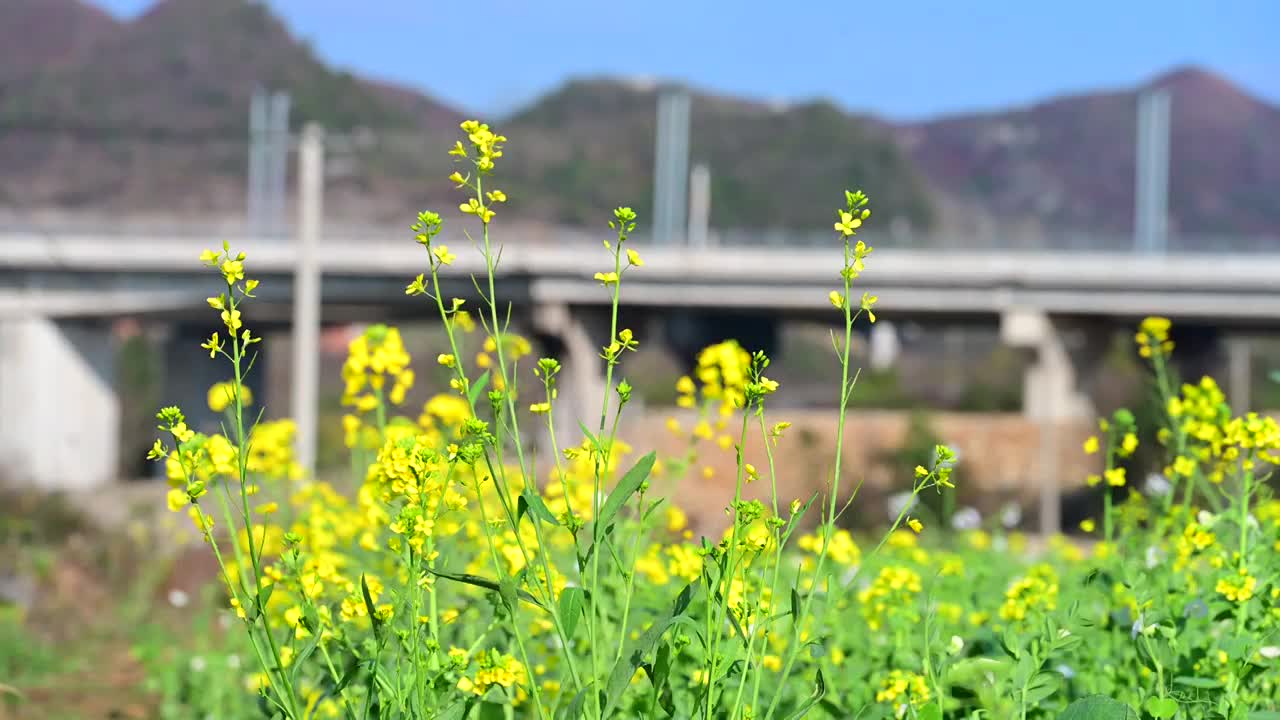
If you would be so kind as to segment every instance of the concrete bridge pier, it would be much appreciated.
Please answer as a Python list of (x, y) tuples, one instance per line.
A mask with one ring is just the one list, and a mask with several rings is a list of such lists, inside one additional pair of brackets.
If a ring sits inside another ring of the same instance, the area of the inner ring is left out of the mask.
[[(231, 364), (223, 357), (209, 358), (208, 351), (199, 347), (216, 328), (200, 324), (178, 324), (170, 326), (162, 343), (163, 376), (160, 402), (162, 406), (177, 405), (185, 414), (189, 427), (198, 432), (209, 434), (224, 432), (225, 414), (213, 411), (208, 405), (208, 390), (216, 383), (232, 380), (233, 374)], [(250, 364), (251, 354), (243, 363), (247, 369), (245, 380), (255, 404), (245, 412), (246, 429), (257, 417), (257, 410), (266, 399), (266, 342), (253, 344), (251, 353), (256, 353), (256, 359)], [(225, 428), (226, 432), (233, 433), (232, 428)], [(225, 329), (220, 333), (225, 336)]]
[[(529, 320), (533, 333), (542, 347), (542, 355), (556, 358), (562, 366), (557, 378), (557, 401), (553, 404), (557, 441), (561, 449), (582, 442), (580, 422), (594, 433), (598, 427), (605, 391), (605, 367), (601, 352), (608, 341), (609, 321), (606, 312), (597, 308), (586, 308), (560, 303), (548, 303), (534, 306)], [(543, 431), (539, 444), (547, 449), (550, 439)], [(616, 399), (611, 399), (611, 406), (616, 408)]]
[(103, 320), (62, 320), (38, 316), (0, 317), (0, 479), (21, 486), (33, 486), (48, 490), (83, 490), (106, 485), (116, 478), (119, 449), (120, 405), (115, 386), (115, 345), (111, 324)]
[(663, 319), (664, 340), (685, 371), (691, 373), (696, 366), (699, 353), (706, 347), (727, 340), (737, 340), (748, 352), (763, 351), (772, 358), (777, 355), (780, 344), (779, 321), (775, 318), (747, 313), (685, 311), (667, 314)]
[[(1086, 387), (1106, 349), (1109, 336), (1102, 327), (1072, 327), (1066, 322), (1039, 310), (1012, 308), (1001, 315), (1001, 337), (1007, 344), (1030, 351), (1033, 358), (1024, 375), (1024, 415), (1040, 423), (1041, 432), (1038, 468), (1040, 495), (1039, 512), (1041, 532), (1047, 535), (1061, 531), (1061, 446), (1058, 437), (1064, 424), (1091, 420), (1096, 413)], [(1080, 331), (1075, 338), (1070, 337), (1070, 330)]]

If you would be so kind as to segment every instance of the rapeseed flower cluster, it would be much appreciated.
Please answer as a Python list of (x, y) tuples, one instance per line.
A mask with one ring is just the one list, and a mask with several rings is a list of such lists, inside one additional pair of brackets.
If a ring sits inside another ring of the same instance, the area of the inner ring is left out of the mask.
[(885, 703), (894, 707), (894, 718), (905, 718), (910, 708), (919, 708), (930, 700), (931, 694), (924, 677), (917, 673), (894, 668), (882, 678), (875, 696), (876, 703)]
[[(402, 404), (408, 390), (412, 388), (414, 381), (414, 372), (409, 366), (411, 359), (405, 348), (398, 328), (381, 325), (372, 325), (361, 334), (351, 340), (347, 359), (342, 369), (343, 386), (342, 403), (362, 413), (369, 413), (379, 407), (384, 392), (386, 401), (392, 405)], [(388, 381), (392, 384), (388, 392)]]
[(999, 616), (1006, 621), (1020, 622), (1043, 613), (1056, 609), (1059, 590), (1059, 583), (1057, 574), (1053, 567), (1047, 564), (1038, 564), (1030, 569), (1028, 574), (1012, 582), (1005, 592), (1005, 599), (999, 610)]
[[(610, 304), (609, 336), (598, 338), (606, 385), (601, 412), (570, 428), (556, 427), (560, 363), (549, 357), (528, 363), (534, 343), (506, 331), (491, 280), (500, 254), (488, 237), (505, 193), (486, 186), (507, 139), (472, 120), (451, 154), (470, 167), (451, 178), (471, 195), (461, 209), (484, 229), (476, 241), (488, 277), (476, 278), (480, 308), (442, 294), (438, 272), (458, 259), (440, 240), (444, 223), (435, 212), (419, 213), (413, 238), (425, 248), (424, 269), (406, 291), (435, 305), (448, 337), (428, 355), (449, 375), (449, 388), (406, 415), (413, 362), (397, 329), (374, 324), (351, 342), (343, 370), (344, 438), (352, 453), (351, 488), (304, 476), (292, 452), (296, 428), (288, 421), (248, 423), (244, 376), (258, 338), (249, 332), (245, 303), (256, 289), (246, 257), (225, 246), (202, 257), (224, 289), (208, 302), (222, 324), (202, 347), (232, 365), (231, 379), (210, 389), (209, 405), (227, 416), (224, 434), (197, 434), (177, 407), (163, 409), (153, 458), (166, 464), (172, 508), (188, 513), (218, 561), (229, 616), (244, 627), (244, 681), (269, 713), (292, 720), (320, 717), (464, 717), (654, 716), (715, 718), (854, 717), (866, 712), (903, 718), (1058, 717), (1078, 698), (1104, 695), (1156, 717), (1192, 716), (1212, 704), (1223, 718), (1276, 708), (1279, 652), (1264, 639), (1280, 629), (1279, 588), (1280, 507), (1260, 481), (1280, 450), (1280, 428), (1264, 415), (1234, 416), (1211, 379), (1176, 388), (1169, 379), (1170, 324), (1158, 318), (1143, 322), (1137, 342), (1151, 362), (1167, 423), (1158, 436), (1168, 491), (1143, 493), (1138, 452), (1145, 430), (1127, 410), (1109, 416), (1082, 449), (1102, 459), (1094, 484), (1104, 491), (1103, 540), (1090, 553), (1074, 540), (1055, 537), (1039, 550), (1007, 520), (973, 518), (952, 536), (948, 514), (908, 503), (879, 542), (837, 525), (847, 508), (857, 508), (857, 489), (844, 488), (843, 420), (857, 375), (850, 342), (855, 318), (872, 315), (876, 297), (853, 291), (872, 250), (855, 237), (870, 217), (865, 194), (849, 192), (832, 228), (844, 253), (832, 302), (846, 321), (835, 342), (842, 378), (836, 459), (813, 498), (781, 498), (778, 483), (795, 469), (778, 466), (790, 424), (767, 417), (778, 384), (766, 376), (769, 359), (728, 340), (705, 349), (675, 389), (688, 415), (670, 422), (691, 444), (684, 458), (639, 454), (618, 435), (631, 392), (618, 359), (642, 339), (617, 321), (629, 271), (646, 267), (629, 238), (637, 226), (634, 210), (617, 208), (606, 249), (614, 263), (595, 276)], [(661, 495), (706, 451), (733, 457), (732, 495), (722, 497), (726, 524), (706, 530)], [(911, 496), (954, 489), (955, 452), (942, 445), (913, 472)], [(529, 418), (545, 428), (548, 446), (530, 441)], [(486, 336), (477, 344), (464, 337), (482, 325)]]
[(910, 568), (899, 566), (888, 566), (883, 568), (867, 588), (858, 593), (857, 597), (863, 617), (871, 630), (879, 630), (895, 619), (903, 619), (909, 622), (915, 622), (919, 617), (915, 598), (923, 589), (920, 575)]

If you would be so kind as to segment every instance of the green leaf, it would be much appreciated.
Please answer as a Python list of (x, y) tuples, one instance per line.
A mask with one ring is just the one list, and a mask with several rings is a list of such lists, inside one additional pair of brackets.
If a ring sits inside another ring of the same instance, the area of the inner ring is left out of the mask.
[(798, 622), (798, 618), (800, 617), (801, 598), (795, 587), (790, 588), (790, 610), (791, 614), (794, 619), (793, 622)]
[(678, 595), (673, 607), (673, 618), (684, 614), (691, 603), (694, 591), (694, 583), (687, 584)]
[(1262, 711), (1249, 711), (1248, 720), (1280, 720), (1280, 711), (1264, 710)]
[(517, 516), (517, 524), (526, 513), (530, 513), (539, 520), (555, 526), (559, 526), (559, 522), (547, 507), (539, 492), (530, 487), (525, 487), (518, 499)]
[(922, 707), (917, 714), (917, 720), (943, 720), (943, 715), (942, 710), (939, 704), (935, 702)]
[(302, 650), (298, 652), (292, 661), (289, 672), (291, 683), (296, 683), (299, 671), (304, 665), (306, 661), (314, 652), (317, 648), (323, 633), (321, 632), (313, 632), (312, 636), (304, 646)]
[(601, 509), (600, 517), (597, 521), (597, 527), (606, 527), (614, 517), (648, 477), (656, 460), (656, 452), (650, 452), (639, 460), (622, 478), (607, 498)]
[(824, 678), (820, 668), (816, 674), (814, 692), (793, 712), (787, 716), (787, 720), (797, 720), (805, 716), (808, 711), (821, 700), (826, 693), (826, 687)]
[(668, 683), (670, 675), (672, 652), (670, 644), (662, 642), (659, 647), (655, 661), (651, 667), (650, 676), (651, 681), (657, 690), (659, 705), (668, 715), (674, 715), (676, 710), (672, 691)]
[(273, 582), (268, 584), (260, 586), (258, 592), (258, 604), (259, 608), (265, 608), (267, 603), (274, 591), (275, 583)]
[(464, 702), (455, 703), (447, 708), (444, 712), (439, 715), (439, 720), (463, 720), (469, 713), (474, 704), (474, 699), (469, 699)]
[(603, 717), (613, 717), (611, 711), (624, 694), (636, 669), (640, 667), (669, 628), (681, 618), (691, 603), (693, 592), (693, 583), (684, 588), (673, 603), (671, 611), (667, 617), (655, 621), (651, 627), (641, 636), (628, 644), (624, 653), (616, 662), (609, 676), (604, 695)]
[(481, 701), (477, 715), (477, 720), (505, 720), (506, 716), (505, 711), (505, 705), (490, 701)]
[(498, 584), (498, 593), (508, 611), (514, 615), (517, 609), (517, 589), (516, 582), (513, 578), (505, 577)]
[[(497, 592), (507, 600), (503, 584), (485, 577), (469, 574), (443, 571), (428, 567), (427, 571), (439, 577)], [(548, 610), (535, 596), (524, 590), (516, 589), (513, 581), (509, 580), (503, 581), (509, 583), (509, 589), (512, 594), (512, 599), (517, 596), (526, 602), (544, 610)]]
[(583, 709), (589, 692), (594, 692), (593, 685), (589, 684), (576, 694), (568, 704), (560, 708), (555, 716), (561, 720), (580, 720), (583, 716)]
[(571, 640), (584, 611), (584, 591), (577, 587), (567, 587), (561, 592), (558, 604), (559, 619), (566, 637)]
[(365, 574), (361, 573), (360, 580), (362, 595), (367, 612), (370, 618), (375, 635), (380, 641), (381, 635), (382, 622), (377, 614), (376, 607), (369, 590)]
[(486, 388), (490, 379), (490, 371), (486, 369), (468, 389), (467, 398), (469, 405), (474, 407), (480, 396), (486, 392)]
[(1137, 720), (1138, 714), (1129, 706), (1102, 695), (1092, 695), (1078, 700), (1069, 705), (1057, 720)]
[(655, 512), (663, 505), (665, 498), (660, 497), (649, 506), (645, 511), (642, 517), (642, 522), (646, 524)]
[(1037, 706), (1045, 699), (1057, 692), (1061, 684), (1061, 675), (1055, 672), (1041, 672), (1035, 675), (1027, 687), (1026, 698), (1027, 704), (1033, 707)]
[(1166, 720), (1173, 717), (1177, 713), (1179, 706), (1177, 702), (1173, 699), (1168, 697), (1163, 698), (1155, 697), (1151, 697), (1146, 701), (1145, 706), (1148, 713), (1158, 720)]
[(581, 421), (579, 421), (579, 427), (585, 439), (587, 439), (599, 454), (603, 455), (603, 449), (597, 436), (589, 430), (585, 424)]
[(350, 655), (347, 665), (341, 677), (333, 687), (330, 694), (336, 698), (358, 675), (361, 667), (361, 664), (354, 655)]

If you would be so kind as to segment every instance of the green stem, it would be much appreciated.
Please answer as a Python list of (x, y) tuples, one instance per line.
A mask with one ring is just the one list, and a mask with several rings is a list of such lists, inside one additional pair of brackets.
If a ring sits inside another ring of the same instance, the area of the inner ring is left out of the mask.
[[(778, 686), (783, 688), (798, 655), (798, 640), (803, 618), (807, 617), (823, 571), (830, 544), (831, 531), (834, 526), (842, 466), (845, 426), (851, 389), (850, 382), (850, 360), (853, 323), (856, 317), (851, 308), (852, 297), (851, 250), (848, 236), (844, 240), (842, 275), (843, 283), (843, 311), (845, 323), (844, 345), (841, 349), (841, 389), (837, 421), (836, 444), (829, 502), (823, 517), (823, 540), (816, 562), (813, 591), (802, 597), (800, 617), (792, 617), (793, 641), (790, 645)], [(764, 717), (772, 717), (784, 693), (779, 692), (774, 697)]]
[[(530, 691), (538, 718), (546, 718), (546, 711), (542, 704), (537, 684), (533, 676), (533, 667), (516, 617), (519, 609), (519, 600), (510, 608), (511, 616), (511, 632), (516, 642), (521, 661), (526, 669)], [(476, 483), (476, 491), (487, 543), (496, 575), (501, 577), (506, 574), (496, 549), (485, 505), (480, 481), (473, 466), (472, 473)]]
[[(259, 548), (255, 547), (253, 527), (250, 518), (247, 487), (249, 480), (247, 466), (248, 458), (247, 437), (243, 414), (243, 399), (244, 375), (242, 365), (245, 349), (241, 335), (232, 334), (235, 423), (239, 481), (242, 509), (246, 522), (246, 535), (249, 557), (252, 566), (254, 583), (253, 596), (250, 600), (257, 610), (257, 619), (261, 619), (263, 632), (267, 639), (270, 650), (287, 697), (291, 716), (300, 718), (296, 695), (287, 674), (284, 672), (278, 645), (267, 621), (266, 610), (257, 600), (262, 586), (262, 577)], [(234, 312), (239, 307), (234, 297), (234, 284), (228, 282), (227, 302)]]
[[(597, 439), (604, 446), (594, 451), (594, 466), (592, 508), (592, 533), (593, 537), (591, 579), (590, 589), (592, 593), (591, 610), (588, 627), (591, 644), (592, 666), (593, 676), (598, 677), (600, 673), (600, 658), (597, 626), (601, 619), (599, 583), (599, 565), (603, 535), (599, 522), (601, 499), (605, 478), (613, 453), (614, 437), (605, 444), (601, 437), (606, 429), (610, 406), (610, 394), (613, 387), (612, 380), (616, 357), (615, 353), (606, 358), (606, 376)], [(609, 344), (614, 343), (617, 337), (618, 313), (622, 269), (620, 241), (613, 251), (617, 281), (613, 285), (610, 307), (610, 327)], [(597, 719), (602, 717), (603, 709), (599, 701), (599, 692), (590, 692)]]
[[(779, 518), (779, 506), (775, 463), (771, 440), (765, 424), (763, 402), (757, 408), (757, 415), (767, 457), (770, 477), (773, 518)], [(775, 552), (773, 560), (773, 572), (770, 587), (770, 594), (771, 602), (776, 603), (778, 596), (778, 587), (782, 562), (784, 539), (780, 529), (775, 528), (774, 532), (775, 544)], [(758, 706), (760, 689), (765, 670), (762, 666), (756, 669), (751, 705), (753, 709)], [(768, 625), (766, 624), (763, 629), (764, 636), (761, 641), (767, 639)]]
[[(712, 605), (712, 593), (708, 594), (709, 609), (713, 615), (713, 633), (709, 638), (709, 649), (707, 677), (706, 701), (704, 707), (706, 720), (712, 720), (712, 696), (715, 686), (719, 647), (723, 632), (724, 623), (731, 610), (729, 602), (733, 582), (737, 573), (735, 556), (738, 549), (738, 539), (740, 526), (739, 511), (745, 479), (745, 464), (743, 452), (750, 415), (744, 410), (740, 438), (737, 449), (737, 465), (734, 496), (732, 504), (730, 542), (725, 551), (725, 567), (728, 572), (722, 574), (718, 581), (721, 603)], [(740, 690), (746, 684), (740, 683)], [(716, 618), (716, 610), (720, 611)]]

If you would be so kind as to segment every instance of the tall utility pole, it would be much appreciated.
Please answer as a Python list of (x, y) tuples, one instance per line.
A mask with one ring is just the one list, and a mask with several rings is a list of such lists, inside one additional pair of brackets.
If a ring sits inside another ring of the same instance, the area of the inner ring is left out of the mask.
[(709, 244), (709, 226), (711, 179), (709, 168), (703, 164), (694, 165), (690, 176), (687, 242), (690, 247), (697, 248), (706, 248)]
[(658, 98), (655, 152), (655, 171), (653, 237), (655, 244), (667, 246), (678, 241), (685, 232), (689, 153), (690, 97), (684, 88), (669, 86), (660, 90)]
[(259, 237), (265, 234), (264, 221), (264, 205), (267, 193), (265, 181), (267, 172), (266, 141), (270, 112), (268, 98), (265, 92), (258, 88), (253, 94), (250, 107), (250, 133), (247, 192), (246, 203), (246, 234), (250, 237)]
[(270, 237), (281, 238), (285, 236), (286, 229), (285, 216), (285, 201), (287, 185), (287, 169), (290, 144), (289, 122), (291, 99), (286, 92), (274, 92), (270, 99), (271, 114), (270, 121), (271, 151), (269, 157), (268, 179), (270, 204), (268, 208), (268, 220), (267, 231)]
[(287, 93), (280, 92), (270, 93), (260, 87), (253, 94), (250, 106), (250, 135), (246, 211), (247, 235), (251, 237), (283, 237), (287, 225), (284, 221), (288, 155), (290, 149), (289, 120), (291, 101)]
[(1143, 91), (1138, 98), (1136, 171), (1135, 176), (1134, 246), (1136, 252), (1163, 254), (1167, 249), (1171, 95), (1167, 89)]
[(297, 426), (296, 451), (298, 461), (305, 474), (314, 475), (316, 457), (318, 413), (319, 343), (321, 299), (321, 277), (318, 259), (323, 209), (324, 173), (324, 132), (318, 125), (310, 124), (304, 129), (299, 147), (298, 170), (299, 190), (298, 194), (297, 263), (295, 270), (293, 306), (292, 412)]

